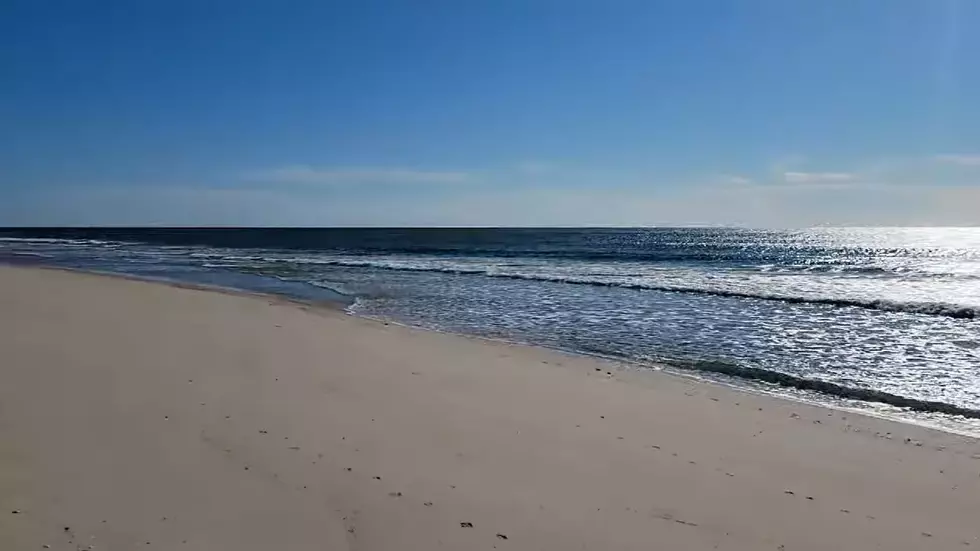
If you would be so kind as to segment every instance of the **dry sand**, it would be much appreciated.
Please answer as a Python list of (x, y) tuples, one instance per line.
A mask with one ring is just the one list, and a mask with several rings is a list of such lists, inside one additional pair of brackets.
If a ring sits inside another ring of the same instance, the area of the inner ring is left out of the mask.
[(552, 351), (392, 326), (264, 297), (234, 295), (62, 271), (4, 267), (0, 277), (0, 549), (193, 550), (573, 550), (980, 549), (980, 447), (974, 440), (908, 425), (766, 397), (664, 374), (629, 373), (611, 363)]

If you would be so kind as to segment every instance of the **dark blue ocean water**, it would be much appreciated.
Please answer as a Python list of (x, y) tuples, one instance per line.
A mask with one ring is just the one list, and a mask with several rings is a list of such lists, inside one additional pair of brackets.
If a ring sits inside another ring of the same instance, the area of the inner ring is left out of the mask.
[(851, 228), (784, 231), (692, 228), (678, 229), (125, 229), (0, 229), (0, 256), (72, 267), (211, 284), (283, 294), (307, 300), (343, 300), (353, 313), (439, 329), (532, 343), (621, 358), (639, 365), (664, 364), (678, 370), (814, 400), (877, 408), (958, 426), (963, 419), (980, 417), (980, 228)]

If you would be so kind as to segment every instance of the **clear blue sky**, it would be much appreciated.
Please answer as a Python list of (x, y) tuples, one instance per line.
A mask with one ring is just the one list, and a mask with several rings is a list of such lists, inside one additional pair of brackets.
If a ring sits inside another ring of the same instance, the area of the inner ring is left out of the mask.
[(389, 225), (920, 224), (980, 224), (980, 2), (958, 0), (653, 0), (247, 1), (99, 1), (7, 0), (0, 9), (0, 224)]

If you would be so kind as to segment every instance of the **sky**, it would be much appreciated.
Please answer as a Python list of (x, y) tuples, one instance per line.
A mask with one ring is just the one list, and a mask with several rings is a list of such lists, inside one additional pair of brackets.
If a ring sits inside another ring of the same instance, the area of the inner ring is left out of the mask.
[(402, 0), (382, 1), (216, 0), (6, 0), (0, 4), (0, 225), (557, 226), (734, 225), (764, 227), (827, 225), (979, 225), (980, 218), (980, 34), (980, 2), (969, 0)]

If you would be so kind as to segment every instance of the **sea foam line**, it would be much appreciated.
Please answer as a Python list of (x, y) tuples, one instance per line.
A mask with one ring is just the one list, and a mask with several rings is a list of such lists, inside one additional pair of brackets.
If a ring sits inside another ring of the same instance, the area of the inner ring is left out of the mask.
[(455, 266), (439, 267), (433, 266), (394, 264), (390, 262), (328, 259), (288, 259), (266, 258), (265, 261), (304, 264), (312, 264), (347, 267), (360, 267), (400, 271), (449, 273), (519, 280), (540, 281), (566, 284), (621, 288), (628, 289), (775, 301), (794, 304), (814, 304), (838, 307), (854, 307), (882, 311), (942, 316), (958, 319), (974, 319), (978, 317), (978, 308), (973, 306), (936, 302), (905, 302), (882, 299), (863, 299), (839, 297), (810, 297), (773, 294), (731, 290), (617, 281), (607, 281), (571, 276), (560, 276), (492, 271), (485, 268)]

